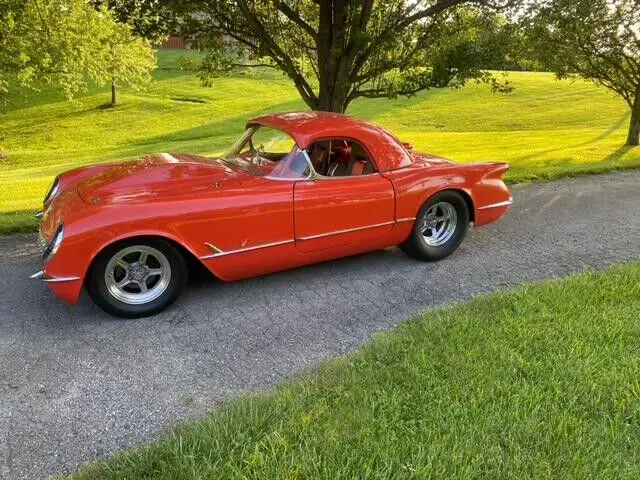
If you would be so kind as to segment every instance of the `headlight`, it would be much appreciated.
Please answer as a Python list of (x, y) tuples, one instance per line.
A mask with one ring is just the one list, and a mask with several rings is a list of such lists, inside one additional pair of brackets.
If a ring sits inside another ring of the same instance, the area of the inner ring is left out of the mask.
[(45, 205), (48, 203), (58, 194), (59, 190), (59, 181), (58, 177), (56, 177), (51, 187), (45, 197), (43, 201)]
[(42, 257), (43, 262), (45, 262), (52, 258), (58, 250), (62, 242), (64, 233), (63, 226), (62, 223), (57, 229), (51, 241), (48, 246), (44, 249)]

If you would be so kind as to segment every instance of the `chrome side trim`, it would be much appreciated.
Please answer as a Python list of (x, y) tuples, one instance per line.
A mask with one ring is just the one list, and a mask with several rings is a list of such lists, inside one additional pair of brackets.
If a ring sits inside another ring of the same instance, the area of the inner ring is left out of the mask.
[(398, 220), (349, 229), (339, 230), (328, 233), (321, 234), (276, 242), (227, 251), (223, 251), (209, 242), (205, 242), (205, 245), (215, 253), (198, 257), (202, 260), (250, 251), (277, 246), (293, 243), (297, 240), (306, 241), (319, 238), (328, 237), (341, 234), (350, 233), (375, 228), (392, 225), (399, 223), (414, 221), (416, 219), (412, 217), (410, 218), (403, 218)]
[(303, 241), (342, 234), (354, 232), (385, 226), (392, 225), (396, 223), (395, 221), (386, 222), (377, 224), (360, 227), (349, 229), (333, 231), (333, 232), (297, 238), (297, 240), (301, 240)]
[(487, 205), (482, 207), (478, 207), (478, 210), (482, 210), (496, 208), (507, 206), (513, 204), (513, 200), (510, 196), (509, 200), (493, 204)]
[(363, 178), (367, 178), (371, 177), (375, 175), (381, 176), (382, 175), (378, 172), (372, 172), (374, 173), (362, 174), (353, 176), (349, 175), (342, 176), (322, 175), (316, 173), (317, 177), (318, 178), (324, 180), (337, 180), (350, 179)]
[(295, 243), (293, 239), (288, 240), (259, 245), (254, 246), (235, 250), (225, 251), (221, 251), (221, 249), (219, 253), (212, 253), (212, 254), (199, 257), (201, 259), (207, 259), (215, 257), (219, 257), (238, 253), (242, 253), (255, 250), (277, 246), (291, 243)]
[(74, 281), (80, 280), (80, 277), (57, 277), (55, 278), (47, 278), (43, 279), (44, 282), (53, 283), (60, 283)]
[(217, 247), (211, 244), (212, 243), (205, 242), (205, 246), (207, 246), (213, 252), (217, 254), (223, 253), (223, 251)]
[(80, 280), (80, 277), (49, 277), (41, 270), (30, 276), (29, 278), (43, 281), (49, 283), (55, 283), (68, 282), (73, 281)]

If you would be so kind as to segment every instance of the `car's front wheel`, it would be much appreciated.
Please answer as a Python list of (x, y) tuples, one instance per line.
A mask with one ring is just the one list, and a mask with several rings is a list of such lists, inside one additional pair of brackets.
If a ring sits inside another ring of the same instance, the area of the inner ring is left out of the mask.
[(159, 312), (171, 304), (179, 295), (183, 289), (187, 279), (187, 265), (181, 253), (168, 241), (156, 238), (144, 238), (124, 241), (108, 247), (97, 256), (89, 272), (86, 285), (89, 294), (95, 303), (109, 313), (120, 317), (133, 318), (148, 316)]
[(430, 198), (422, 207), (416, 219), (410, 237), (400, 246), (408, 255), (422, 260), (431, 261), (439, 260), (453, 253), (458, 247), (466, 235), (469, 224), (469, 209), (465, 200), (460, 193), (453, 191), (443, 191)]

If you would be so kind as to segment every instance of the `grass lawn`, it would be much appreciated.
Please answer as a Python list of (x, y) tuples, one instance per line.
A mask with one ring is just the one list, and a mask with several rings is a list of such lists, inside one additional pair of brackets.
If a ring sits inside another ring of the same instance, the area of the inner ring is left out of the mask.
[[(178, 151), (209, 154), (223, 151), (239, 133), (248, 118), (261, 113), (306, 109), (289, 81), (274, 72), (239, 75), (218, 80), (213, 88), (203, 88), (196, 77), (179, 70), (177, 60), (182, 51), (160, 50), (159, 67), (150, 86), (145, 92), (122, 91), (119, 107), (112, 109), (102, 107), (110, 99), (107, 90), (94, 88), (77, 103), (63, 102), (59, 93), (46, 88), (38, 94), (17, 91), (0, 117), (0, 233), (32, 229), (36, 226), (30, 215), (38, 209), (48, 186), (57, 172), (87, 163), (121, 160), (156, 151)], [(462, 162), (490, 160), (502, 160), (513, 164), (508, 178), (512, 181), (522, 181), (636, 166), (640, 166), (640, 149), (623, 148), (629, 111), (623, 101), (604, 90), (582, 82), (557, 81), (548, 73), (510, 73), (510, 79), (516, 90), (510, 95), (494, 94), (485, 85), (472, 85), (459, 90), (443, 89), (424, 92), (412, 98), (365, 100), (355, 102), (347, 113), (379, 123), (414, 145), (416, 149), (428, 151)]]
[(205, 418), (178, 428), (157, 442), (121, 453), (106, 461), (88, 465), (73, 479), (262, 479), (445, 478), (468, 479), (583, 479), (587, 478), (640, 479), (640, 263), (562, 280), (525, 286), (510, 292), (491, 295), (449, 308), (430, 311), (376, 337), (354, 354), (325, 363), (316, 372), (303, 374), (268, 393), (231, 400), (212, 410)]

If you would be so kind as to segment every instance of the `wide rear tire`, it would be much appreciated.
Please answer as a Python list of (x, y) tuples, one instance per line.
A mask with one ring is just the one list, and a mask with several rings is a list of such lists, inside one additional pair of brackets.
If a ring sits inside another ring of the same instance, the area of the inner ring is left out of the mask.
[(107, 312), (118, 317), (135, 318), (150, 316), (162, 311), (175, 301), (184, 288), (187, 277), (187, 265), (181, 253), (168, 241), (157, 238), (137, 238), (116, 243), (103, 250), (95, 259), (88, 274), (86, 282), (87, 291), (94, 302)]
[(460, 193), (453, 191), (442, 191), (430, 198), (422, 207), (416, 219), (410, 237), (399, 247), (410, 256), (425, 261), (437, 261), (448, 256), (456, 250), (466, 235), (469, 225), (470, 214), (466, 201)]

